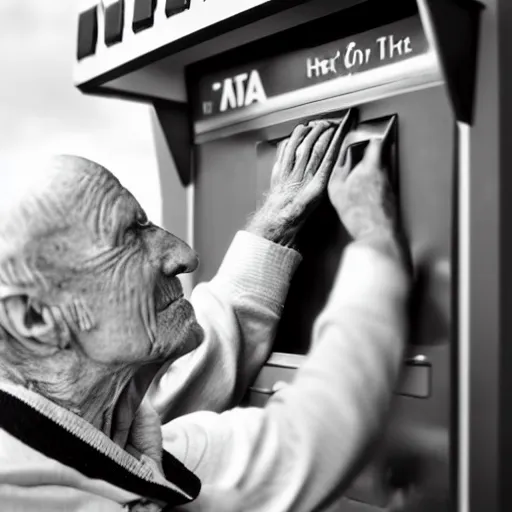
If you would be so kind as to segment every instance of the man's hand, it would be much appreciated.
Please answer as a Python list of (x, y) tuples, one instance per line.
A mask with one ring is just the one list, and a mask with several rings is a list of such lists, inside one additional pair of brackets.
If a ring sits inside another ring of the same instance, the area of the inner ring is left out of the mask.
[(352, 116), (350, 112), (340, 123), (334, 120), (313, 121), (306, 125), (297, 126), (290, 137), (279, 144), (276, 161), (273, 168), (270, 189), (261, 208), (254, 215), (246, 230), (285, 246), (291, 246), (300, 228), (312, 210), (316, 206), (326, 190), (329, 179), (344, 138), (352, 124)]
[(333, 171), (328, 187), (328, 192), (330, 200), (337, 212), (340, 219), (354, 240), (369, 244), (393, 257), (398, 258), (409, 266), (409, 258), (402, 230), (399, 222), (397, 200), (391, 186), (387, 173), (382, 164), (382, 141), (376, 138), (371, 139), (361, 162), (352, 169), (352, 154), (349, 135), (346, 139), (338, 161)]

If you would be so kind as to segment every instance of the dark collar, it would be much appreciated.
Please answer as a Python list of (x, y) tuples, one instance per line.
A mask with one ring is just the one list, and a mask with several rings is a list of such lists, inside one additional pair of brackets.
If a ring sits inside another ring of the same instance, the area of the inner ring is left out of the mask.
[(190, 499), (179, 492), (159, 484), (140, 477), (124, 467), (92, 445), (81, 439), (71, 432), (15, 395), (0, 389), (0, 427), (19, 440), (42, 454), (78, 471), (88, 478), (100, 479), (152, 501), (163, 502), (171, 507), (188, 503), (198, 496), (201, 486), (200, 480), (177, 459), (169, 453), (164, 451), (162, 463), (166, 479), (184, 492)]

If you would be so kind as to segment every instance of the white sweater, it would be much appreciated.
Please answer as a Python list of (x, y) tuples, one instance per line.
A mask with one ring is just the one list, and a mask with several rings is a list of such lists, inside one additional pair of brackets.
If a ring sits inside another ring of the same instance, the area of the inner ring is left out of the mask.
[[(169, 503), (183, 503), (198, 493), (198, 482), (189, 469), (203, 480), (199, 497), (185, 509), (221, 512), (317, 511), (334, 489), (342, 493), (353, 464), (369, 437), (377, 430), (390, 396), (400, 362), (405, 333), (405, 302), (408, 282), (400, 266), (374, 250), (353, 244), (346, 250), (343, 266), (334, 286), (329, 303), (315, 324), (312, 355), (299, 372), (294, 384), (275, 394), (266, 409), (235, 409), (219, 413), (239, 400), (267, 357), (292, 275), (300, 260), (298, 253), (243, 232), (238, 233), (216, 277), (209, 283), (196, 287), (192, 300), (205, 332), (204, 343), (194, 352), (162, 372), (151, 392), (156, 406), (168, 422), (163, 428), (165, 454), (163, 463), (166, 479), (147, 456), (138, 461), (86, 421), (34, 392), (0, 382), (0, 510), (22, 512), (90, 512), (154, 511)], [(205, 408), (212, 412), (191, 412)]]
[[(341, 267), (326, 307), (314, 325), (311, 355), (299, 372), (293, 384), (274, 395), (265, 408), (236, 408), (220, 413), (240, 398), (268, 356), (291, 276), (299, 261), (298, 253), (240, 231), (232, 244), (216, 277), (208, 284), (199, 285), (193, 292), (192, 301), (205, 332), (205, 342), (200, 348), (161, 375), (152, 391), (153, 401), (163, 418), (170, 421), (163, 427), (164, 447), (179, 459), (202, 480), (202, 489), (198, 499), (185, 508), (192, 511), (309, 512), (323, 509), (345, 490), (358, 457), (381, 425), (399, 369), (406, 333), (406, 301), (408, 281), (403, 269), (389, 258), (367, 246), (352, 244), (346, 249)], [(202, 409), (213, 411), (181, 414)]]

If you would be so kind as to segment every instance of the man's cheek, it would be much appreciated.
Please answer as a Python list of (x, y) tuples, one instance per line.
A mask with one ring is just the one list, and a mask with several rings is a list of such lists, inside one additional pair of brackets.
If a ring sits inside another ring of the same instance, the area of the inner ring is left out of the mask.
[(129, 321), (121, 325), (112, 324), (103, 326), (102, 332), (94, 331), (81, 337), (81, 342), (82, 348), (87, 357), (99, 363), (113, 364), (131, 363), (146, 359), (151, 350), (150, 343), (144, 330), (134, 325), (130, 325)]
[(110, 336), (112, 353), (117, 355), (120, 361), (133, 362), (146, 358), (150, 355), (152, 344), (145, 327), (138, 319), (132, 318), (123, 325), (112, 326), (111, 334)]

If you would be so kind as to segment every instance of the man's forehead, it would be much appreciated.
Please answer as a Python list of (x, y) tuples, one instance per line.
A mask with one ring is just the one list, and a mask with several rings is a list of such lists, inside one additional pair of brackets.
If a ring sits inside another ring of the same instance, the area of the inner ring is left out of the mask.
[(131, 193), (124, 188), (116, 177), (105, 168), (97, 163), (82, 157), (70, 155), (57, 155), (48, 157), (38, 161), (20, 161), (17, 166), (6, 169), (2, 176), (2, 187), (0, 187), (0, 215), (9, 215), (35, 202), (43, 204), (50, 201), (63, 213), (72, 205), (76, 206), (77, 201), (99, 209), (104, 206), (116, 206), (116, 210), (121, 211), (126, 214), (133, 214), (140, 211), (140, 207)]
[(57, 173), (67, 174), (69, 180), (75, 180), (76, 193), (84, 196), (85, 201), (89, 204), (94, 204), (97, 208), (102, 210), (106, 207), (113, 216), (112, 221), (114, 225), (125, 218), (129, 219), (141, 212), (141, 207), (135, 198), (119, 181), (113, 174), (104, 167), (88, 159), (73, 156), (61, 155), (53, 158), (52, 164)]
[(71, 155), (55, 155), (48, 160), (45, 169), (46, 174), (53, 180), (60, 181), (64, 181), (76, 184), (77, 187), (93, 184), (101, 185), (106, 184), (117, 189), (124, 189), (115, 176), (103, 166), (95, 162), (82, 157)]
[(19, 197), (26, 193), (30, 193), (38, 190), (42, 191), (47, 187), (61, 184), (74, 185), (79, 187), (90, 182), (109, 182), (122, 188), (119, 182), (107, 169), (93, 161), (75, 155), (52, 155), (40, 159), (32, 158), (21, 159), (15, 164), (2, 171), (2, 183), (3, 195), (13, 194)]
[(86, 189), (90, 189), (99, 194), (107, 190), (112, 194), (115, 194), (116, 199), (130, 206), (137, 206), (138, 204), (136, 200), (133, 196), (119, 181), (111, 172), (101, 165), (93, 161), (81, 157), (64, 155), (59, 155), (53, 157), (50, 163), (56, 175), (66, 176), (71, 180), (75, 180), (77, 187), (82, 187)]

